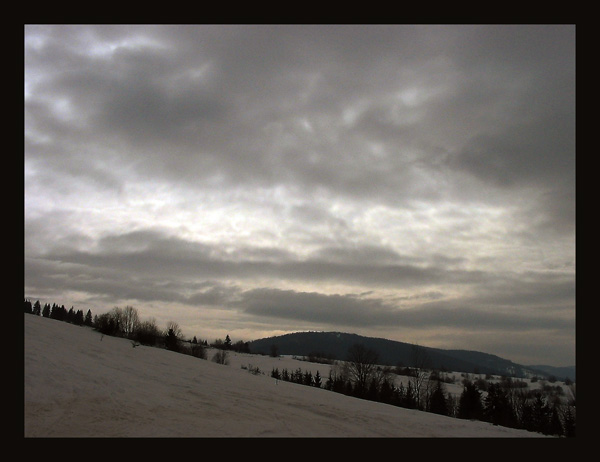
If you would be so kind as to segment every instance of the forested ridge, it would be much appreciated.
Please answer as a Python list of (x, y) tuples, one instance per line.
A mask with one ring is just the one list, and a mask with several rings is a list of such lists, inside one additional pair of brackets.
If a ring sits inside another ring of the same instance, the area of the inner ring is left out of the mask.
[[(304, 371), (273, 368), (270, 374), (272, 378), (325, 389), (362, 399), (464, 419), (481, 420), (498, 425), (563, 437), (574, 437), (576, 426), (575, 384), (571, 382), (566, 383), (570, 394), (565, 395), (562, 387), (544, 382), (542, 386), (533, 390), (528, 387), (526, 382), (509, 377), (502, 377), (496, 381), (490, 376), (462, 374), (462, 392), (458, 398), (445, 391), (449, 378), (444, 372), (427, 366), (427, 351), (416, 346), (413, 351), (415, 365), (411, 367), (397, 366), (381, 366), (377, 352), (357, 342), (349, 348), (345, 360), (334, 360), (317, 356), (309, 357), (310, 361), (328, 361), (331, 365), (329, 376), (325, 378), (308, 370)], [(171, 321), (165, 329), (160, 329), (154, 319), (141, 320), (135, 308), (131, 307), (120, 308), (116, 307), (108, 313), (93, 315), (90, 309), (85, 313), (72, 307), (68, 311), (64, 305), (33, 303), (25, 298), (25, 313), (36, 315), (92, 328), (105, 335), (118, 336), (130, 339), (133, 347), (141, 344), (164, 348), (206, 359), (209, 346), (217, 350), (211, 360), (226, 365), (228, 351), (251, 353), (248, 342), (232, 342), (228, 335), (224, 340), (218, 339), (211, 343), (194, 338), (190, 340), (184, 339), (177, 324)], [(403, 376), (408, 380), (397, 385), (396, 376)], [(274, 350), (269, 354), (276, 356), (278, 351)], [(253, 373), (265, 373), (254, 369)]]

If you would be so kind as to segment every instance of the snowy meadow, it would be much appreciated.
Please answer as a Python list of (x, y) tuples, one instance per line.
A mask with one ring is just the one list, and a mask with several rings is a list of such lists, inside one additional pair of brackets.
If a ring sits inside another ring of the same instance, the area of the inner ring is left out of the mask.
[[(330, 366), (287, 357), (274, 358), (266, 356), (231, 353), (227, 365), (145, 345), (134, 346), (128, 339), (106, 336), (92, 329), (37, 316), (25, 315), (24, 332), (24, 437), (475, 437), (532, 438), (544, 435), (494, 425), (484, 422), (458, 419), (355, 398), (323, 389), (273, 379), (269, 373), (274, 368), (293, 370), (300, 368), (328, 377)], [(248, 373), (254, 369), (264, 373)]]

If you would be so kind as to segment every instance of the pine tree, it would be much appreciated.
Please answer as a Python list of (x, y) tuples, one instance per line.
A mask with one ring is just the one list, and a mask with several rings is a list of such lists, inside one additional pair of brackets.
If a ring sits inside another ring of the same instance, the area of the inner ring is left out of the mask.
[(481, 394), (476, 385), (469, 381), (464, 384), (464, 388), (459, 400), (458, 417), (465, 419), (474, 419), (478, 420), (482, 418), (483, 411), (483, 407), (481, 399)]
[(408, 409), (413, 409), (417, 407), (417, 401), (414, 388), (413, 387), (412, 382), (409, 382), (406, 391), (404, 398), (404, 403), (403, 407), (410, 408)]
[(558, 409), (558, 405), (556, 404), (552, 406), (549, 424), (548, 429), (548, 434), (559, 436), (564, 434), (563, 426), (559, 416)]
[(382, 382), (379, 389), (379, 399), (380, 401), (388, 404), (392, 403), (394, 388), (393, 384), (386, 378)]
[(443, 415), (448, 415), (448, 405), (445, 394), (442, 382), (438, 380), (435, 388), (430, 398), (430, 412)]
[(178, 338), (173, 328), (169, 328), (167, 333), (165, 337), (165, 346), (168, 350), (177, 351), (178, 349)]
[(303, 384), (308, 386), (312, 386), (313, 379), (312, 374), (310, 371), (306, 371), (303, 376), (302, 382)]
[(515, 426), (515, 421), (514, 414), (506, 393), (499, 384), (495, 384), (491, 383), (488, 388), (488, 394), (484, 401), (484, 420), (485, 420), (494, 424), (510, 427)]
[(564, 414), (563, 420), (564, 436), (569, 437), (575, 437), (576, 424), (575, 413), (575, 409), (571, 405), (567, 405), (567, 408)]
[(80, 326), (83, 325), (84, 321), (83, 311), (81, 310), (77, 310), (75, 314), (73, 322), (75, 324)]
[(93, 324), (93, 320), (91, 310), (88, 309), (88, 311), (86, 315), (84, 320), (84, 324), (87, 326), (92, 326)]
[(537, 393), (531, 407), (532, 429), (534, 431), (547, 434), (549, 431), (549, 427), (550, 417), (551, 413), (549, 407), (541, 393)]
[(322, 384), (322, 380), (319, 371), (317, 371), (314, 377), (313, 384), (313, 386), (320, 388)]

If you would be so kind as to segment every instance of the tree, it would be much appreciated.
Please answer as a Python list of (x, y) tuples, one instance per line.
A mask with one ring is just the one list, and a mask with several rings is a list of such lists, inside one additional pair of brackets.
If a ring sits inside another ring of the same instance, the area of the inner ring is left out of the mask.
[(311, 372), (310, 371), (306, 371), (303, 375), (302, 380), (302, 382), (304, 385), (311, 386), (313, 385), (313, 377)]
[(88, 326), (92, 326), (93, 324), (93, 319), (92, 315), (91, 310), (88, 309), (88, 311), (86, 314), (84, 321), (84, 325)]
[(325, 384), (325, 388), (332, 391), (340, 393), (344, 393), (345, 391), (346, 376), (345, 373), (344, 368), (340, 368), (338, 364), (334, 364), (331, 368), (329, 372), (329, 376)]
[(413, 382), (410, 380), (407, 386), (402, 405), (404, 407), (411, 409), (417, 408), (418, 404), (416, 393), (413, 386)]
[(97, 330), (103, 334), (108, 335), (114, 335), (118, 332), (118, 327), (117, 322), (111, 314), (110, 312), (108, 313), (103, 313), (96, 316), (95, 320), (94, 325)]
[(552, 435), (560, 436), (564, 434), (564, 429), (561, 421), (559, 415), (558, 408), (558, 404), (555, 403), (552, 407), (548, 428), (548, 433)]
[(224, 365), (228, 364), (228, 351), (220, 349), (215, 353), (215, 354), (212, 359), (213, 362)]
[(442, 381), (438, 380), (430, 398), (429, 407), (430, 412), (442, 415), (448, 415), (448, 405)]
[(551, 411), (545, 399), (541, 393), (536, 393), (535, 397), (531, 406), (531, 426), (530, 430), (542, 433), (549, 433), (549, 428), (551, 413)]
[(132, 338), (135, 332), (135, 331), (139, 325), (140, 321), (138, 313), (136, 309), (130, 306), (126, 306), (121, 312), (121, 321), (122, 319), (121, 328), (126, 337)]
[(358, 396), (363, 396), (367, 393), (368, 386), (375, 372), (378, 359), (377, 353), (361, 344), (354, 344), (349, 348), (347, 357), (346, 366), (348, 377), (351, 381), (353, 385), (353, 391)]
[(84, 324), (84, 320), (83, 311), (81, 310), (77, 310), (75, 313), (74, 320), (73, 318), (73, 323), (80, 326)]
[(476, 385), (469, 381), (464, 384), (464, 388), (459, 400), (458, 417), (464, 419), (470, 419), (481, 420), (483, 412), (483, 407), (481, 399), (481, 394)]
[(158, 327), (154, 318), (150, 318), (150, 319), (140, 322), (135, 332), (134, 339), (142, 344), (147, 345), (156, 345), (157, 341), (160, 336), (160, 331)]
[(322, 379), (320, 375), (319, 371), (317, 371), (313, 378), (313, 386), (320, 388), (322, 384)]
[(414, 396), (417, 408), (422, 409), (422, 403), (423, 385), (428, 379), (429, 375), (427, 371), (429, 369), (431, 362), (429, 357), (425, 349), (417, 345), (413, 345), (411, 351), (413, 370), (412, 378), (411, 381), (413, 385)]
[(498, 384), (491, 383), (488, 388), (484, 403), (484, 411), (483, 416), (484, 420), (494, 424), (509, 427), (515, 427), (516, 420), (505, 390)]
[(67, 311), (64, 305), (60, 306), (53, 304), (50, 314), (50, 318), (55, 319), (60, 321), (64, 321), (67, 317)]
[(39, 316), (41, 313), (41, 305), (39, 300), (37, 300), (34, 304), (32, 313)]
[(567, 407), (563, 414), (563, 423), (564, 435), (567, 437), (575, 437), (576, 429), (575, 408), (568, 404)]
[(393, 381), (386, 377), (381, 383), (379, 389), (379, 401), (390, 404), (393, 402), (394, 388)]
[(170, 350), (175, 351), (179, 351), (179, 340), (181, 336), (181, 330), (176, 322), (170, 321), (167, 325), (165, 336), (165, 347)]

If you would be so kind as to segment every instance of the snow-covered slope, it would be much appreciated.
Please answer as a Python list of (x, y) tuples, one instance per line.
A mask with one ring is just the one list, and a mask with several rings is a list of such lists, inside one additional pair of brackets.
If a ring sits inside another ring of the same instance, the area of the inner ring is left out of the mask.
[[(46, 318), (24, 314), (24, 436), (32, 437), (371, 437), (538, 437), (542, 435), (476, 421), (467, 421), (354, 398), (322, 389), (274, 380), (269, 375), (275, 360), (279, 369), (308, 369), (305, 363), (289, 358), (278, 359), (251, 355), (234, 355), (228, 366), (161, 349), (143, 346), (132, 347), (130, 340), (105, 336), (93, 330)], [(265, 371), (265, 375), (248, 373), (248, 365)], [(327, 365), (320, 374), (327, 378)]]

